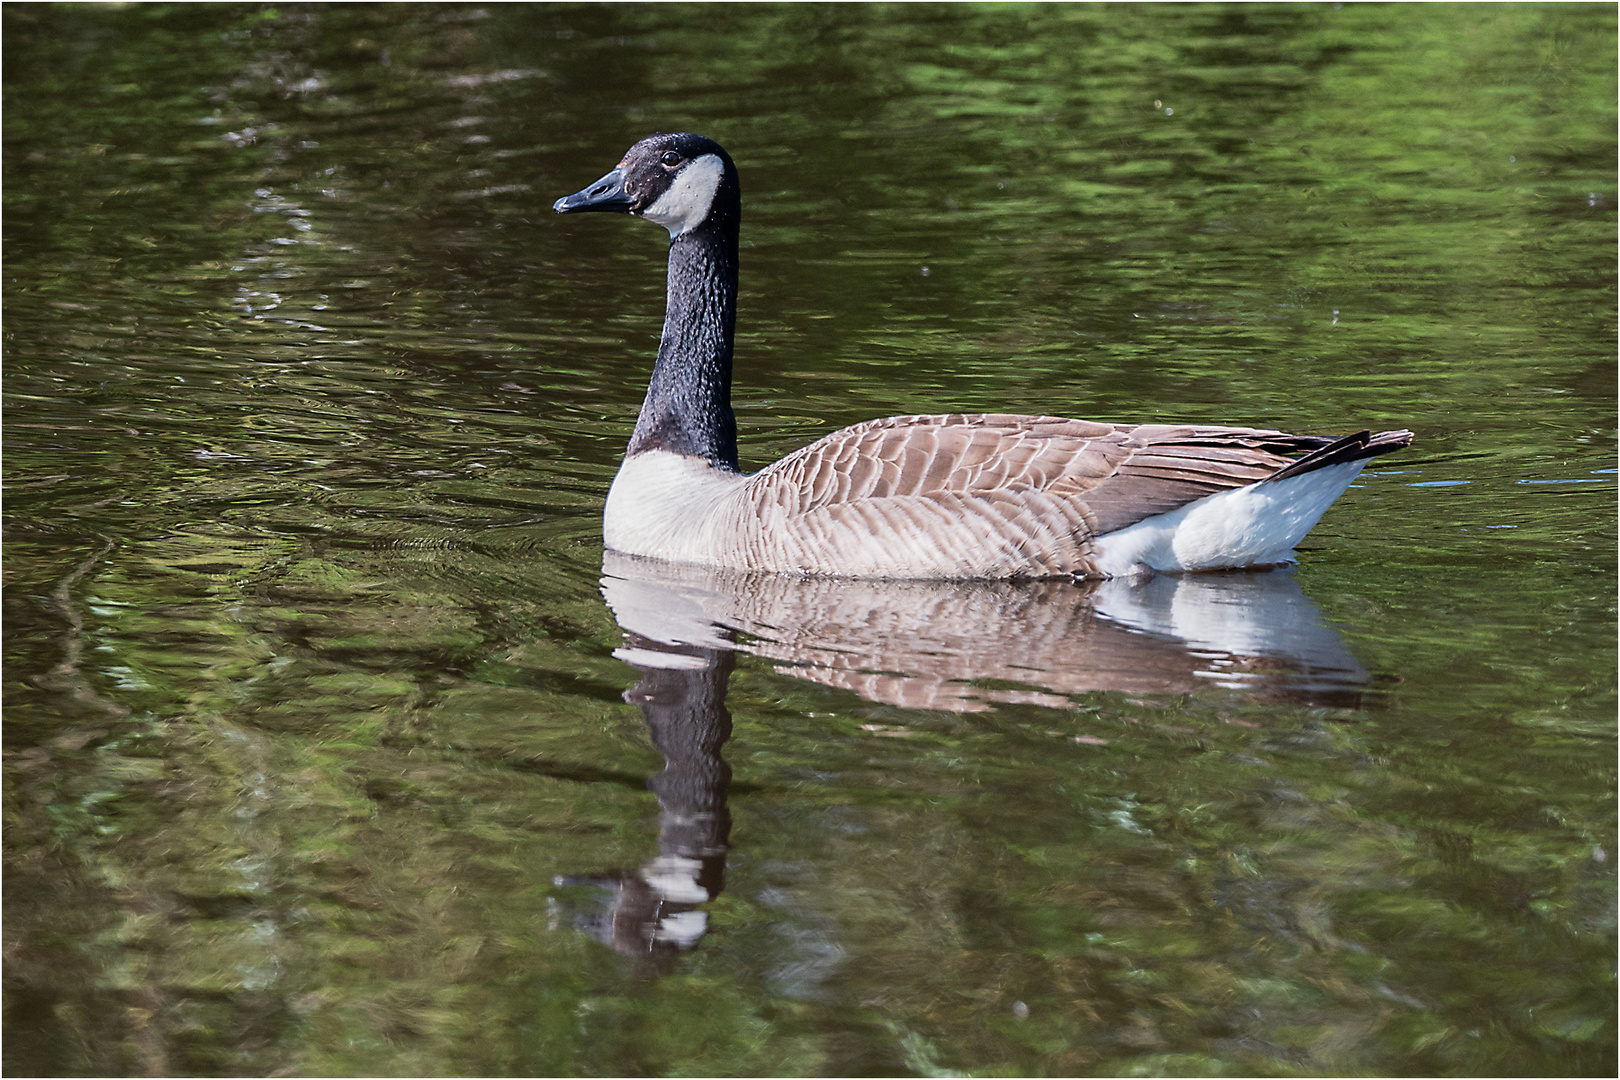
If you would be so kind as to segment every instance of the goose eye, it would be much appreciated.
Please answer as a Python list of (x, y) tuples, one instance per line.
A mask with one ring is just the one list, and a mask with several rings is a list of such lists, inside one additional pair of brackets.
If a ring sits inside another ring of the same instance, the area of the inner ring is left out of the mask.
[(662, 164), (667, 167), (673, 167), (679, 164), (682, 159), (679, 153), (672, 150), (663, 153), (660, 159)]

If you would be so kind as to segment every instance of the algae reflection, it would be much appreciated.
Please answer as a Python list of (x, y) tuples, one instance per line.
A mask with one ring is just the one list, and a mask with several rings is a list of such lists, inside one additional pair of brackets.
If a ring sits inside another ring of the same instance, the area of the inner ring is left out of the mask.
[(724, 699), (738, 651), (767, 658), (777, 672), (849, 691), (873, 702), (904, 708), (976, 713), (1003, 703), (1072, 708), (1069, 695), (1109, 691), (1133, 694), (1182, 694), (1219, 689), (1249, 699), (1319, 707), (1358, 708), (1371, 678), (1288, 572), (1153, 577), (1146, 581), (893, 582), (783, 577), (660, 563), (608, 552), (601, 589), (627, 639), (614, 655), (641, 670), (641, 680), (623, 696), (640, 708), (666, 767), (648, 782), (661, 804), (660, 853), (635, 871), (558, 877), (557, 910), (566, 910), (575, 925), (621, 953), (661, 959), (698, 944), (708, 925), (703, 906), (722, 892), (730, 827), (727, 794), (732, 772), (721, 754), (733, 727)]

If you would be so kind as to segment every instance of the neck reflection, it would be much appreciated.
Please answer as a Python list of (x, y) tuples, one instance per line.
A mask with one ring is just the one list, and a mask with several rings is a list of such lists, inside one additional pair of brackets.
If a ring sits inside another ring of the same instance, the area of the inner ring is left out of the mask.
[(732, 731), (732, 721), (724, 703), (735, 654), (726, 650), (664, 644), (631, 634), (617, 655), (638, 667), (643, 676), (623, 697), (642, 711), (654, 744), (665, 759), (665, 768), (647, 781), (659, 802), (661, 820), (659, 854), (635, 871), (612, 876), (557, 878), (557, 885), (596, 887), (596, 904), (574, 914), (575, 925), (621, 953), (658, 959), (695, 945), (707, 929), (707, 913), (700, 908), (724, 889), (725, 858), (731, 822), (726, 798), (732, 772), (720, 754)]

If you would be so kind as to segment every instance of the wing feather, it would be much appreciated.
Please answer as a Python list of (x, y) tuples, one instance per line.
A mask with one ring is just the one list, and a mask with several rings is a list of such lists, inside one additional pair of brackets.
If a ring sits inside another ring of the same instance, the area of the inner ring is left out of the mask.
[(1009, 414), (956, 414), (886, 418), (842, 429), (788, 456), (747, 479), (759, 534), (746, 542), (781, 567), (831, 572), (897, 560), (909, 565), (959, 567), (958, 576), (1004, 576), (1021, 572), (1088, 573), (1092, 539), (1215, 493), (1265, 480), (1301, 457), (1340, 441), (1260, 429), (1175, 425), (1126, 425)]

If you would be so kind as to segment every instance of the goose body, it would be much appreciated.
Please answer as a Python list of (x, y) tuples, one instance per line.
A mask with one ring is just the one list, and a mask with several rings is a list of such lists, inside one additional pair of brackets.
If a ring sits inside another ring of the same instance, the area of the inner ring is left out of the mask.
[(1329, 438), (1250, 428), (1102, 423), (1045, 416), (966, 414), (890, 417), (839, 430), (748, 476), (739, 469), (730, 391), (741, 195), (734, 163), (716, 143), (693, 134), (655, 134), (632, 147), (614, 170), (579, 193), (556, 201), (556, 212), (617, 211), (647, 218), (667, 227), (671, 237), (665, 326), (647, 396), (604, 510), (604, 544), (625, 554), (726, 568), (873, 578), (996, 578), (1124, 575), (1141, 571), (1190, 571), (1279, 565), (1373, 456), (1409, 445), (1407, 430)]

